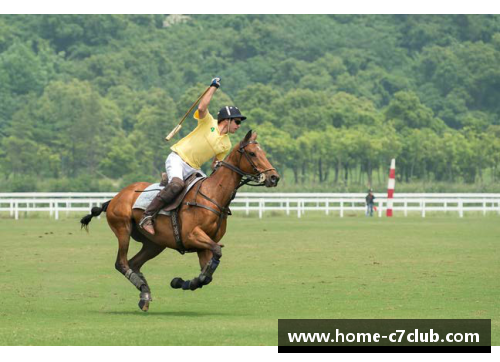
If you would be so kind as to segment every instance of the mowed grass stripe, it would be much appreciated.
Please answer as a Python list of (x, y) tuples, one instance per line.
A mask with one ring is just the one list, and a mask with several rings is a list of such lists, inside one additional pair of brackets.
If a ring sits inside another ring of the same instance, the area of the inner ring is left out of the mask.
[[(277, 345), (277, 319), (285, 318), (492, 318), (493, 344), (500, 345), (499, 269), (500, 261), (500, 224), (496, 215), (471, 216), (460, 219), (454, 216), (376, 218), (327, 216), (308, 212), (301, 220), (294, 216), (272, 215), (262, 220), (237, 215), (230, 218), (228, 231), (224, 239), (223, 259), (212, 284), (194, 292), (175, 291), (168, 286), (173, 277), (192, 278), (200, 273), (196, 254), (181, 256), (176, 251), (168, 250), (144, 266), (143, 270), (151, 287), (154, 300), (148, 313), (141, 312), (137, 306), (139, 292), (114, 269), (117, 243), (104, 218), (91, 221), (89, 235), (79, 230), (78, 220), (73, 218), (57, 221), (46, 219), (0, 220), (1, 266), (0, 287), (3, 304), (0, 314), (0, 345)], [(139, 250), (140, 244), (131, 241), (129, 257)]]

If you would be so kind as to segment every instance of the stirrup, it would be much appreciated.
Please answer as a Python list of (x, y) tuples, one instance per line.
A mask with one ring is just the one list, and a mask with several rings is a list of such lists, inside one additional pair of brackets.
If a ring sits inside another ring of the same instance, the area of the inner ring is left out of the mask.
[(142, 229), (143, 225), (147, 222), (145, 221), (151, 220), (151, 224), (153, 224), (153, 216), (145, 216), (145, 218), (144, 216), (140, 222), (139, 221), (139, 225)]

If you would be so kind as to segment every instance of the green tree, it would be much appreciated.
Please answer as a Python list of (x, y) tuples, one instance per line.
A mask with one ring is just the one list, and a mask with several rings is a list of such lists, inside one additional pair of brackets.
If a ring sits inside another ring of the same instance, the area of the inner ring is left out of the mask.
[(349, 128), (357, 125), (372, 126), (380, 126), (382, 123), (382, 114), (377, 110), (372, 102), (366, 99), (360, 99), (344, 92), (339, 92), (334, 95), (327, 106), (328, 115), (332, 125), (336, 127), (347, 127)]
[[(291, 135), (281, 130), (269, 122), (265, 122), (254, 129), (258, 134), (258, 142), (262, 144), (262, 148), (266, 151), (269, 160), (282, 176), (285, 174), (286, 168), (291, 168), (296, 174), (297, 170), (297, 166), (295, 162), (298, 156), (299, 151)], [(294, 181), (297, 183), (297, 174)]]
[[(135, 173), (158, 178), (165, 169), (165, 160), (170, 152), (169, 147), (181, 136), (177, 135), (170, 143), (165, 142), (165, 138), (168, 134), (178, 122), (176, 118), (177, 109), (173, 100), (166, 95), (164, 91), (158, 89), (156, 94), (162, 98), (160, 103), (153, 105), (145, 105), (141, 110), (137, 117), (138, 121), (128, 139), (129, 143), (134, 147), (134, 151), (130, 156), (129, 160), (136, 164)], [(197, 121), (191, 120), (187, 120), (184, 126), (190, 129), (189, 124)]]
[(30, 44), (24, 44), (17, 41), (4, 52), (0, 53), (0, 71), (3, 75), (4, 80), (9, 90), (15, 95), (20, 95), (32, 92), (40, 92), (48, 80), (48, 75), (43, 65), (41, 60), (32, 50)]
[(117, 116), (118, 112), (115, 105), (101, 97), (94, 91), (88, 83), (74, 80), (68, 83), (54, 82), (48, 85), (40, 99), (29, 103), (20, 111), (15, 114), (12, 123), (12, 128), (10, 132), (14, 136), (19, 134), (18, 138), (29, 140), (49, 147), (52, 154), (60, 160), (60, 169), (63, 174), (73, 178), (82, 172), (95, 174), (100, 160), (106, 153), (108, 148), (108, 142), (116, 135), (120, 125), (120, 121)]
[(430, 128), (437, 132), (443, 131), (446, 127), (442, 120), (435, 118), (432, 110), (421, 103), (418, 97), (414, 92), (397, 92), (385, 111), (385, 117), (387, 121), (393, 122), (396, 129), (401, 130), (405, 128), (415, 128), (419, 129), (424, 128)]

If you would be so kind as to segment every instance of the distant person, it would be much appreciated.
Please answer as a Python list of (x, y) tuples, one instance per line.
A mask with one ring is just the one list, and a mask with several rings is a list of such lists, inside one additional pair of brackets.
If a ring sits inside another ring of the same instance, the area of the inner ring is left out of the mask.
[(373, 217), (374, 203), (375, 195), (374, 197), (373, 192), (371, 189), (368, 191), (368, 195), (366, 197), (366, 204), (367, 208), (366, 215), (367, 216)]

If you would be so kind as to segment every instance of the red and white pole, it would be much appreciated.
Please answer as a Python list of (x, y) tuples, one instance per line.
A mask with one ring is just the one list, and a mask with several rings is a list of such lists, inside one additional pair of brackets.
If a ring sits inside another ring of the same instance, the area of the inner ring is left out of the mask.
[(393, 215), (393, 198), (395, 186), (395, 159), (392, 159), (391, 162), (389, 177), (388, 186), (387, 203), (387, 207), (386, 216), (388, 217), (392, 217)]

